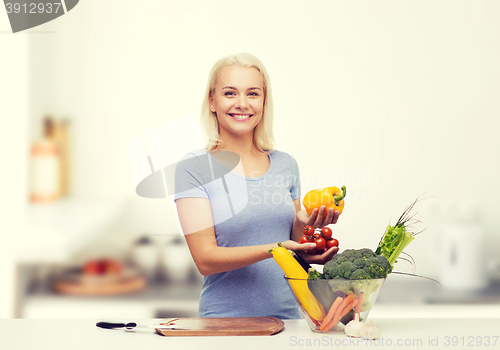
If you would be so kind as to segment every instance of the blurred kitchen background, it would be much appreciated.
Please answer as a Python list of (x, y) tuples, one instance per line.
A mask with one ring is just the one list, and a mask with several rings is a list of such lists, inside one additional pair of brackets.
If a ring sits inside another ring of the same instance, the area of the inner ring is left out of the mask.
[[(392, 275), (385, 284), (371, 315), (395, 315), (404, 304), (418, 306), (413, 310), (436, 310), (458, 304), (491, 313), (490, 305), (500, 305), (500, 217), (497, 212), (500, 142), (497, 134), (500, 127), (500, 46), (500, 1), (356, 1), (234, 2), (164, 1), (136, 2), (85, 0), (61, 18), (13, 35), (5, 12), (0, 11), (0, 98), (2, 174), (0, 204), (0, 317), (54, 318), (111, 317), (138, 318), (196, 316), (202, 282), (179, 230), (174, 207), (169, 199), (148, 199), (136, 195), (127, 151), (131, 142), (156, 126), (193, 113), (198, 115), (209, 71), (219, 57), (242, 51), (252, 52), (264, 62), (270, 75), (274, 97), (276, 149), (291, 153), (299, 162), (303, 194), (314, 188), (347, 185), (346, 210), (332, 230), (343, 248), (375, 248), (387, 225), (396, 221), (403, 210), (419, 196), (432, 197), (417, 204), (417, 230), (426, 229), (404, 250), (414, 258), (416, 274), (439, 280), (442, 286), (423, 278)], [(187, 128), (164, 134), (174, 147), (192, 133)], [(413, 273), (413, 266), (400, 260), (397, 271)]]

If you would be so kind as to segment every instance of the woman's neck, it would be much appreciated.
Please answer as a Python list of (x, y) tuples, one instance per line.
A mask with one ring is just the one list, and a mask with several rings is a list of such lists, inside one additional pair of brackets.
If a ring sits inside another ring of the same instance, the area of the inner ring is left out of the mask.
[(221, 132), (221, 138), (223, 141), (221, 150), (235, 152), (241, 157), (246, 157), (254, 155), (262, 152), (258, 150), (255, 146), (253, 142), (253, 133), (245, 135), (228, 135), (230, 134), (223, 135)]

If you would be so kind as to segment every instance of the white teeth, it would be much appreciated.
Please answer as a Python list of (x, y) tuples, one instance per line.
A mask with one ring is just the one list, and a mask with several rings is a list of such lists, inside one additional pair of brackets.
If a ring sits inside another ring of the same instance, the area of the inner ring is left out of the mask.
[(233, 118), (238, 119), (246, 119), (251, 116), (248, 115), (232, 115)]

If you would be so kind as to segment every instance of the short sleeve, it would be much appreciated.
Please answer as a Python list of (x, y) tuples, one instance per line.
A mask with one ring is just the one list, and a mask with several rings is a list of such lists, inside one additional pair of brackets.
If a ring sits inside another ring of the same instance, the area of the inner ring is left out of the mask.
[(300, 176), (299, 169), (297, 161), (293, 157), (289, 155), (290, 159), (291, 167), (291, 178), (292, 184), (290, 190), (292, 201), (301, 197), (301, 191)]
[(176, 164), (175, 175), (175, 186), (174, 201), (180, 198), (209, 198), (205, 187), (206, 181), (205, 182), (206, 175), (203, 169), (202, 163), (197, 155), (193, 153), (188, 153)]

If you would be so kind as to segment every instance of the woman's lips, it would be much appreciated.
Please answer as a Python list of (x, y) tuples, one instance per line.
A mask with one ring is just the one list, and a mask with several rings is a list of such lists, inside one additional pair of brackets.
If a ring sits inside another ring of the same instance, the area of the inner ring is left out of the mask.
[(231, 118), (237, 121), (245, 121), (250, 119), (253, 115), (243, 114), (228, 114), (232, 117)]

